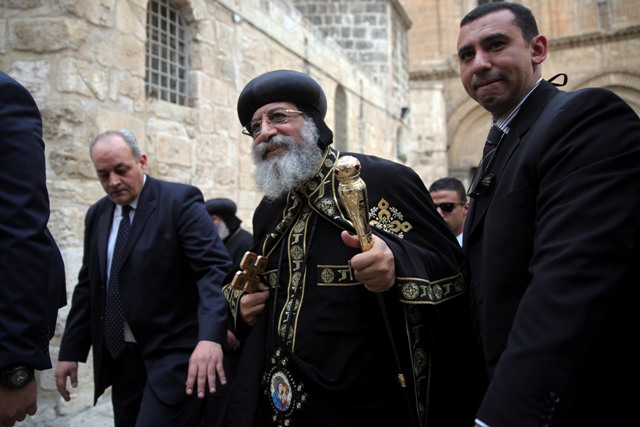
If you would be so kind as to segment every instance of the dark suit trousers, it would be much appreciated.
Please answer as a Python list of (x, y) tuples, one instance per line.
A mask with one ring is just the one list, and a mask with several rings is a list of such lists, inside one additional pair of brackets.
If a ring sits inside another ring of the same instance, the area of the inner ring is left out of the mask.
[[(190, 420), (189, 414), (204, 404), (204, 400), (199, 400), (197, 396), (185, 397), (184, 402), (178, 405), (168, 405), (160, 400), (147, 381), (146, 370), (142, 356), (137, 345), (128, 343), (123, 355), (116, 360), (110, 359), (110, 355), (105, 355), (110, 361), (112, 372), (112, 399), (114, 414), (115, 427), (155, 427), (159, 426), (176, 427), (186, 427), (198, 424)], [(185, 382), (187, 373), (185, 371)]]
[(137, 345), (127, 342), (125, 351), (117, 360), (113, 360), (108, 351), (105, 351), (105, 360), (110, 361), (110, 366), (112, 382), (112, 400), (114, 415), (114, 421), (115, 427), (135, 427), (139, 412), (144, 388), (147, 381), (146, 371), (142, 356)]

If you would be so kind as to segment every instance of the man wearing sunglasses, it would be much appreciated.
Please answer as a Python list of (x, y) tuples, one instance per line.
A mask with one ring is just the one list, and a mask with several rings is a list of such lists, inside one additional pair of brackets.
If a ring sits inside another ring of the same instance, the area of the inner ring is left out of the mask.
[(438, 211), (456, 237), (461, 247), (463, 243), (463, 232), (465, 220), (469, 206), (464, 185), (461, 181), (454, 177), (444, 177), (433, 182), (429, 189), (430, 195)]

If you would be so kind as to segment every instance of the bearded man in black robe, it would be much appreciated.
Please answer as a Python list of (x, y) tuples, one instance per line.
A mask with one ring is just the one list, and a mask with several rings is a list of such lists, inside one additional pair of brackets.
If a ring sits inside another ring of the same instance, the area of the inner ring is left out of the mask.
[[(376, 157), (353, 153), (340, 153), (331, 147), (333, 135), (325, 123), (326, 97), (318, 83), (304, 73), (279, 69), (256, 77), (244, 87), (237, 104), (240, 121), (251, 140), (256, 182), (265, 195), (254, 214), (253, 227), (256, 254), (269, 259), (257, 292), (250, 293), (228, 285), (224, 288), (238, 335), (247, 336), (228, 406), (226, 426), (242, 426), (345, 427), (382, 425), (423, 427), (471, 425), (483, 385), (482, 361), (472, 338), (468, 290), (459, 273), (462, 255), (459, 245), (436, 210), (421, 179), (411, 168)], [(344, 205), (340, 201), (334, 167), (339, 158), (347, 154), (358, 158), (367, 188), (369, 208), (366, 214), (373, 233), (371, 248), (364, 253)]]
[(227, 198), (214, 198), (206, 201), (205, 206), (209, 214), (217, 227), (218, 233), (222, 239), (235, 267), (239, 265), (246, 251), (251, 249), (253, 240), (252, 234), (242, 228), (241, 225), (242, 221), (236, 216), (237, 206), (235, 202)]

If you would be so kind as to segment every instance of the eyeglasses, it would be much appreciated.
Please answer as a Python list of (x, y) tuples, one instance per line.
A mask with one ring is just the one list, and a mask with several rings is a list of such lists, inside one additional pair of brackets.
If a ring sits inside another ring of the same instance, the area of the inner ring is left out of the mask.
[(265, 120), (270, 126), (286, 124), (290, 118), (297, 114), (304, 114), (302, 111), (290, 109), (284, 109), (282, 110), (277, 110), (270, 112), (261, 118), (251, 122), (248, 130), (245, 126), (242, 130), (242, 133), (256, 139), (262, 131), (262, 124)]
[(442, 212), (448, 213), (452, 212), (456, 205), (463, 205), (467, 202), (447, 202), (445, 203), (435, 204), (435, 208), (440, 208)]

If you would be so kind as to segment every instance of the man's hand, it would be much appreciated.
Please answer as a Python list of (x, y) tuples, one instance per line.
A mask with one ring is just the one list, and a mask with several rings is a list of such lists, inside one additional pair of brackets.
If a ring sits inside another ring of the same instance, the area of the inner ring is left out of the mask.
[(270, 293), (269, 287), (262, 283), (260, 283), (257, 292), (243, 294), (240, 300), (240, 317), (246, 324), (252, 327), (254, 326), (260, 314), (264, 311), (266, 302), (268, 301)]
[(10, 389), (0, 385), (0, 426), (4, 426), (9, 427), (14, 426), (15, 422), (23, 421), (27, 415), (34, 415), (37, 410), (37, 382), (34, 378), (22, 387), (17, 389)]
[(191, 396), (195, 385), (197, 388), (197, 395), (199, 399), (205, 398), (205, 388), (208, 381), (210, 393), (215, 393), (216, 389), (216, 377), (217, 375), (222, 385), (226, 384), (226, 378), (223, 366), (223, 353), (221, 345), (212, 341), (201, 340), (198, 343), (189, 360), (188, 374), (186, 384), (186, 394)]
[(59, 361), (56, 367), (55, 373), (56, 385), (57, 389), (65, 401), (70, 401), (70, 394), (66, 386), (68, 376), (70, 378), (72, 387), (75, 388), (78, 386), (77, 374), (78, 368), (78, 362), (64, 361)]
[[(362, 282), (365, 287), (371, 292), (378, 293), (389, 290), (394, 284), (396, 280), (395, 265), (394, 255), (384, 240), (381, 239), (374, 235), (371, 249), (356, 255), (350, 260), (350, 264), (358, 281)], [(345, 245), (355, 248), (360, 248), (360, 242), (358, 236), (352, 235), (346, 231), (342, 231), (341, 236)]]

